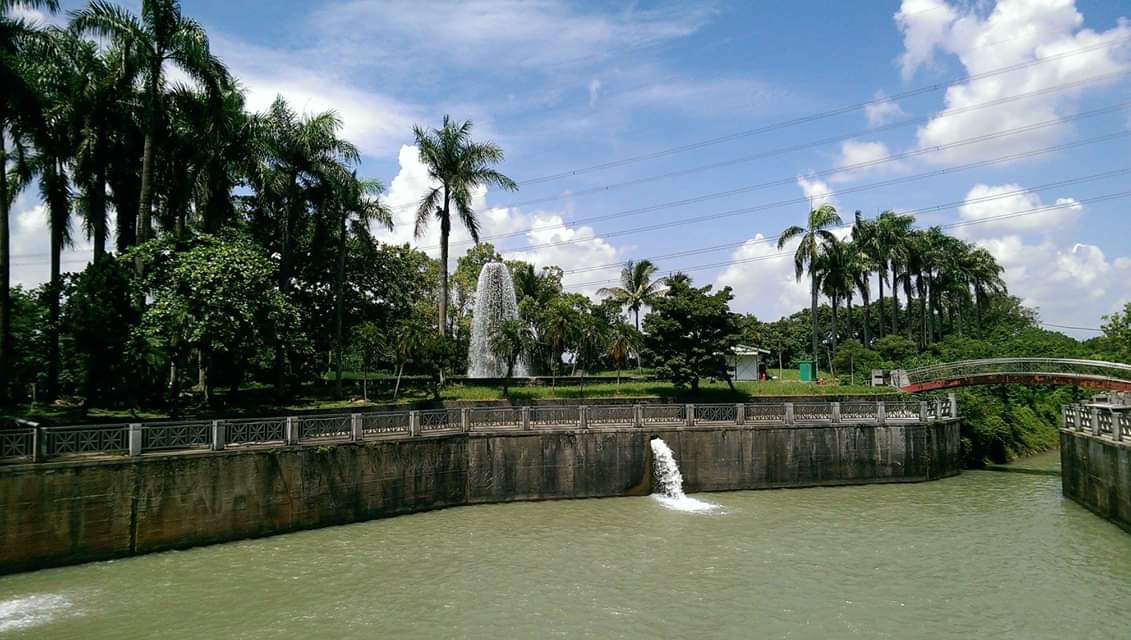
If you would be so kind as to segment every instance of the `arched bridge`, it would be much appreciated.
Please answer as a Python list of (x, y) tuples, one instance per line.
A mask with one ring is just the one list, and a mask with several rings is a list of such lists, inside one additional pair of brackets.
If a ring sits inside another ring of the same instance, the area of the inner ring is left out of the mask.
[(1049, 358), (996, 358), (963, 361), (929, 366), (910, 370), (896, 370), (892, 372), (891, 384), (908, 393), (913, 393), (964, 386), (994, 384), (1043, 384), (1066, 385), (1121, 391), (1131, 391), (1131, 365), (1095, 360)]

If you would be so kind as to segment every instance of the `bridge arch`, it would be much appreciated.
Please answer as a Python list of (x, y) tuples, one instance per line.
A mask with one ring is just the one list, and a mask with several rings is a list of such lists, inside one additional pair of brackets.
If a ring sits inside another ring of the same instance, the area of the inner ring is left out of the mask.
[(995, 358), (960, 361), (892, 372), (892, 385), (907, 393), (914, 393), (967, 386), (994, 384), (1046, 384), (1076, 386), (1089, 388), (1131, 392), (1131, 365), (1096, 360), (1053, 358)]

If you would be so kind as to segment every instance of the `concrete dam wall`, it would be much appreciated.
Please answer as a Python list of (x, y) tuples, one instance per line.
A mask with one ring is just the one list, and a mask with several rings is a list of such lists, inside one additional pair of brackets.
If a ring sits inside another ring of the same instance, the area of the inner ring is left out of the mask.
[(191, 452), (0, 466), (0, 574), (107, 559), (353, 522), (453, 506), (525, 500), (643, 495), (651, 490), (650, 435), (661, 436), (675, 453), (689, 492), (925, 481), (960, 473), (959, 423), (951, 419), (899, 424), (742, 425), (573, 428), (489, 433), (459, 433), (325, 445)]

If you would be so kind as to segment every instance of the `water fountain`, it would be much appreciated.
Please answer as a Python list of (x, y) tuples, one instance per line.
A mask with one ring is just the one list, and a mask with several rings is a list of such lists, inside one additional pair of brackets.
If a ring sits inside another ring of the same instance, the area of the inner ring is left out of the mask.
[(686, 496), (683, 490), (683, 479), (673, 453), (664, 440), (654, 435), (650, 441), (653, 458), (654, 498), (669, 508), (682, 511), (693, 511), (697, 512), (714, 510), (717, 505)]
[[(495, 328), (504, 321), (518, 319), (518, 314), (515, 291), (509, 269), (501, 262), (492, 262), (484, 265), (478, 277), (468, 358), (468, 378), (504, 378), (507, 372), (506, 361), (495, 355), (490, 346), (490, 337)], [(514, 368), (513, 376), (524, 377), (529, 375), (526, 364), (520, 359)]]

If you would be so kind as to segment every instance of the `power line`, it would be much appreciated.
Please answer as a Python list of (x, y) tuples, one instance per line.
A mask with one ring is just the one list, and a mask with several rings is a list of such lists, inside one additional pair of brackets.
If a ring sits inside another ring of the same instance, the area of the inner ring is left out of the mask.
[[(950, 229), (988, 223), (1003, 220), (1029, 216), (1054, 211), (1068, 209), (1079, 204), (1090, 204), (1098, 202), (1131, 197), (1131, 190), (1091, 198), (1006, 213), (979, 219), (962, 221), (941, 225), (940, 229)], [(777, 253), (736, 260), (698, 265), (677, 270), (681, 272), (689, 272), (698, 271), (737, 264), (745, 264), (760, 261), (793, 256), (793, 252), (786, 251)], [(562, 285), (574, 288), (617, 282), (616, 278)]]
[(955, 85), (988, 78), (1052, 61), (1130, 41), (1131, 38), (1116, 38), (1110, 40), (1012, 65), (944, 82), (925, 86), (881, 98), (844, 106), (791, 119), (751, 129), (638, 155), (520, 181), (521, 185), (526, 186), (617, 167), (697, 149), (814, 121), (859, 110), (869, 105), (881, 104), (938, 90)]
[[(1060, 118), (1056, 118), (1014, 128), (964, 139), (945, 144), (910, 150), (880, 158), (809, 173), (806, 177), (818, 178), (885, 165), (899, 161), (990, 141), (1054, 126), (1064, 122), (1096, 117), (1124, 110), (1131, 102), (1126, 101), (1117, 104)], [(653, 212), (780, 186), (792, 185), (799, 177), (795, 174), (790, 176), (724, 191), (711, 193), (675, 201), (671, 201), (605, 214), (576, 219), (570, 222), (573, 226)], [(504, 239), (525, 235), (531, 232), (567, 228), (567, 223), (561, 223), (533, 226), (528, 229), (485, 236), (480, 237), (480, 241)], [(997, 163), (1028, 156), (1029, 151), (1011, 156), (919, 174), (911, 177), (927, 177), (987, 164)], [(1126, 136), (1130, 132), (1124, 128), (1104, 140), (1088, 139), (1087, 144)], [(1076, 142), (1040, 150), (1045, 153), (1071, 148)], [(471, 240), (448, 243), (450, 248), (476, 244)], [(435, 249), (440, 245), (425, 245), (417, 248), (424, 250)]]
[[(809, 201), (806, 196), (686, 218), (681, 218), (673, 221), (629, 228), (604, 233), (599, 237), (595, 236), (530, 244), (507, 250), (513, 252), (576, 244), (625, 235), (658, 230), (717, 220), (755, 212), (805, 204)], [(1078, 146), (1122, 138), (1131, 135), (1131, 131), (1123, 130), (1091, 139), (1064, 144), (1028, 152), (1021, 152), (995, 158), (903, 177), (889, 179), (816, 195), (815, 197), (829, 197), (861, 192), (874, 189), (947, 174), (1002, 162), (1031, 157)]]
[(1044, 322), (1040, 322), (1039, 325), (1046, 327), (1050, 327), (1062, 329), (1086, 331), (1101, 333), (1105, 333), (1103, 329), (1088, 327), (1084, 327), (1051, 323)]
[[(1086, 175), (1067, 180), (1059, 180), (1026, 188), (1000, 192), (985, 196), (952, 201), (945, 204), (915, 209), (900, 209), (899, 214), (924, 214), (963, 205), (978, 205), (987, 202), (1020, 196), (1030, 193), (1086, 182), (1092, 182), (1131, 174), (1131, 167)], [(655, 260), (665, 258), (680, 258), (727, 249), (736, 249), (752, 240), (743, 240), (738, 242), (730, 242), (697, 249), (692, 249), (638, 258), (633, 260)], [(620, 268), (624, 265), (624, 260), (617, 262), (607, 262), (603, 264), (562, 271), (562, 274), (578, 274)], [(777, 240), (780, 235), (769, 235), (762, 238), (759, 243)], [(850, 223), (832, 227), (835, 231), (854, 226)], [(947, 227), (978, 223), (965, 221), (960, 223), (953, 223)], [(1063, 205), (1070, 208), (1074, 201)]]
[[(951, 109), (929, 115), (912, 118), (807, 142), (786, 146), (670, 172), (552, 195), (495, 205), (490, 209), (508, 209), (586, 196), (699, 173), (753, 161), (782, 155), (834, 143), (923, 123), (933, 120), (950, 117), (983, 109), (1101, 82), (1105, 80), (1126, 75), (1127, 71), (1122, 70), (1089, 78), (1004, 97), (984, 102)], [(417, 209), (419, 202), (406, 202), (388, 206), (401, 211)]]

